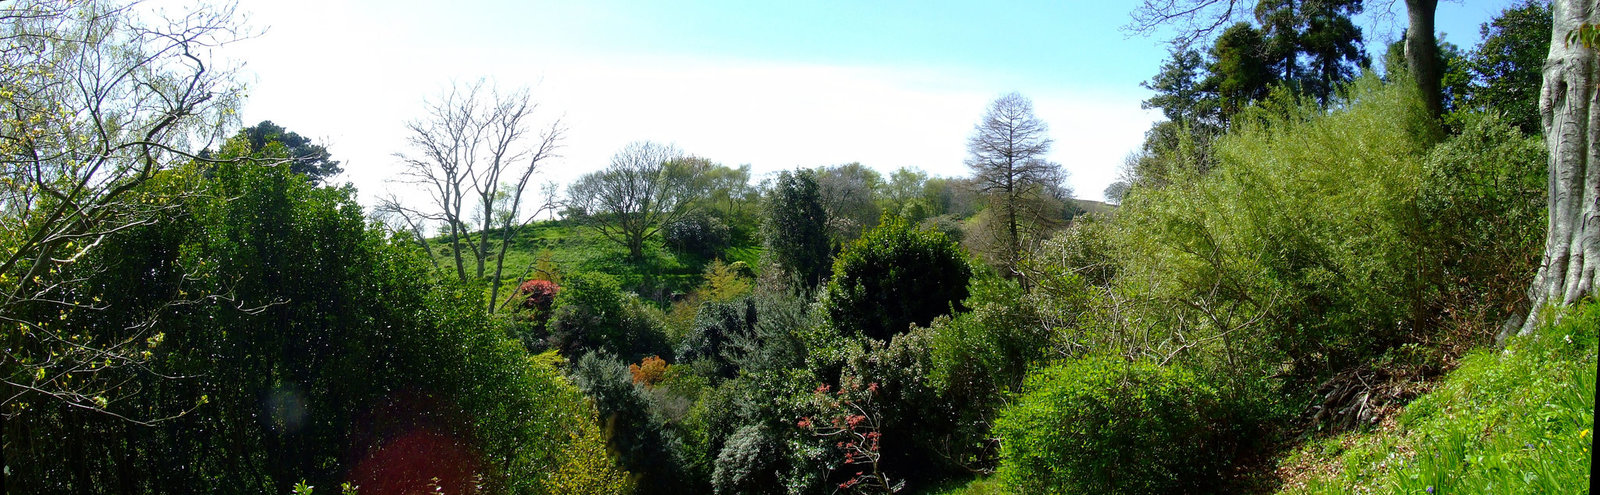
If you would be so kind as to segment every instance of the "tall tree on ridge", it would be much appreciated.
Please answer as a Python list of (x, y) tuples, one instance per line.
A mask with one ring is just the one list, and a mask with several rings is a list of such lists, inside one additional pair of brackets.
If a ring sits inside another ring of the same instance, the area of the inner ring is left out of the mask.
[(1058, 184), (1061, 173), (1060, 165), (1043, 159), (1053, 142), (1048, 136), (1048, 126), (1034, 115), (1031, 100), (1013, 91), (997, 99), (991, 104), (969, 139), (967, 164), (973, 171), (978, 188), (989, 195), (1003, 228), (1001, 250), (997, 257), (1003, 274), (1009, 278), (1016, 278), (1021, 274), (1016, 270), (1023, 248), (1022, 241), (1024, 224), (1030, 221), (1039, 196)]

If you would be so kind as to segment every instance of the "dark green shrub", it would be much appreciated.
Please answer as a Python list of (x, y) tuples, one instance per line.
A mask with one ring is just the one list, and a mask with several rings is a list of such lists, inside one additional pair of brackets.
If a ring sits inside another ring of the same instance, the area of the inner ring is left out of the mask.
[[(494, 493), (552, 492), (551, 472), (607, 479), (616, 474), (603, 452), (578, 459), (578, 448), (600, 441), (591, 406), (550, 365), (533, 361), (521, 347), (494, 330), (484, 312), (482, 290), (439, 283), (420, 248), (371, 226), (351, 189), (316, 188), (286, 168), (220, 161), (205, 168), (187, 166), (142, 186), (135, 194), (171, 187), (167, 213), (158, 223), (131, 226), (99, 240), (98, 247), (73, 266), (59, 296), (104, 302), (104, 307), (49, 316), (89, 338), (117, 338), (132, 352), (148, 353), (147, 363), (110, 367), (103, 378), (128, 395), (105, 402), (105, 414), (21, 394), (5, 419), (6, 488), (21, 493), (79, 493), (105, 490), (132, 493), (285, 493), (298, 481), (331, 488), (350, 480), (375, 493), (420, 491), (430, 481), (450, 492), (477, 489)], [(237, 140), (219, 155), (234, 156)]]
[(575, 362), (570, 375), (573, 384), (593, 400), (603, 424), (610, 428), (609, 444), (627, 470), (640, 476), (640, 483), (668, 493), (695, 493), (681, 477), (685, 463), (682, 456), (684, 449), (678, 435), (655, 414), (651, 398), (644, 386), (633, 382), (628, 366), (611, 355), (598, 352), (589, 352)]
[(780, 172), (765, 200), (765, 219), (762, 227), (767, 254), (778, 267), (795, 277), (803, 289), (810, 290), (826, 278), (830, 255), (830, 246), (827, 227), (828, 219), (824, 209), (816, 172), (812, 170), (799, 170), (792, 173), (787, 171)]
[(1543, 244), (1546, 220), (1546, 149), (1540, 137), (1525, 135), (1494, 114), (1469, 114), (1462, 133), (1433, 148), (1424, 163), (1418, 205), (1426, 231), (1430, 284), (1437, 292), (1436, 309), (1428, 314), (1479, 320), (1460, 323), (1492, 326), (1507, 315), (1526, 313), (1524, 293), (1536, 271)]
[(699, 310), (693, 327), (676, 348), (677, 357), (682, 362), (706, 361), (715, 375), (731, 379), (738, 370), (727, 357), (726, 349), (732, 339), (740, 337), (746, 338), (753, 333), (757, 320), (756, 308), (753, 300), (746, 298), (741, 300), (724, 302), (710, 302), (703, 304)]
[(850, 245), (834, 264), (834, 274), (827, 286), (826, 293), (829, 316), (840, 330), (882, 340), (905, 331), (912, 325), (925, 326), (936, 317), (961, 309), (960, 302), (967, 297), (972, 268), (960, 248), (941, 233), (911, 228), (902, 218), (886, 217), (881, 224)]
[(703, 211), (695, 211), (678, 220), (663, 226), (663, 243), (676, 252), (706, 258), (714, 257), (727, 248), (732, 240), (732, 233), (730, 227), (720, 219)]
[(775, 468), (781, 455), (781, 446), (770, 437), (765, 428), (759, 425), (748, 425), (740, 428), (730, 436), (717, 456), (712, 482), (716, 494), (779, 494), (784, 493), (778, 481)]
[(576, 273), (564, 277), (562, 289), (556, 297), (554, 313), (549, 325), (549, 346), (567, 356), (578, 356), (593, 350), (605, 350), (629, 362), (638, 361), (649, 356), (671, 357), (671, 348), (667, 342), (663, 323), (658, 312), (631, 294), (623, 293), (614, 277), (596, 273)]
[(1131, 494), (1211, 492), (1218, 485), (1226, 456), (1215, 453), (1217, 420), (1222, 410), (1217, 392), (1183, 369), (1114, 358), (1090, 358), (1044, 369), (1028, 377), (1025, 393), (1003, 411), (994, 428), (1002, 443), (1002, 462), (996, 474), (1005, 484), (1025, 493), (1127, 493)]

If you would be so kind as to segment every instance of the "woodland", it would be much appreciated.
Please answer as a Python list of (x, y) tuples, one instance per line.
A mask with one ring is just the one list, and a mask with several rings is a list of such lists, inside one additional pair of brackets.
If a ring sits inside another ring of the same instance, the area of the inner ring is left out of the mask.
[(570, 131), (561, 121), (544, 121), (531, 91), (466, 79), (426, 98), (394, 155), (396, 180), (413, 190), (363, 206), (353, 185), (341, 184), (339, 151), (272, 122), (239, 123), (240, 70), (205, 55), (248, 36), (236, 5), (204, 6), (160, 17), (122, 0), (0, 0), (0, 493), (554, 494), (1587, 493), (1591, 482), (1599, 309), (1593, 284), (1600, 254), (1600, 11), (1594, 0), (1523, 0), (1483, 24), (1481, 44), (1457, 47), (1434, 36), (1435, 0), (1405, 0), (1406, 37), (1373, 51), (1353, 18), (1377, 4), (1358, 0), (1150, 0), (1131, 9), (1131, 32), (1178, 32), (1143, 105), (1162, 114), (1099, 203), (1074, 197), (1064, 166), (1046, 159), (1054, 140), (1026, 94), (1002, 93), (987, 105), (966, 142), (968, 176), (940, 177), (907, 167), (886, 174), (860, 163), (799, 167), (761, 176), (667, 144), (640, 139), (568, 185), (541, 180)]

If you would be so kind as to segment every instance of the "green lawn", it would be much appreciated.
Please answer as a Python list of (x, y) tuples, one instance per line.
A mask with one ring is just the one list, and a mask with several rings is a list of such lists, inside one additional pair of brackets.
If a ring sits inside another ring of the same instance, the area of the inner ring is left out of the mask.
[(1320, 466), (1322, 473), (1285, 488), (1284, 494), (1388, 493), (1403, 494), (1497, 493), (1587, 493), (1590, 484), (1596, 381), (1596, 331), (1600, 326), (1600, 304), (1592, 304), (1570, 311), (1559, 324), (1547, 326), (1535, 334), (1511, 341), (1505, 349), (1486, 348), (1472, 353), (1431, 392), (1408, 404), (1396, 425), (1370, 432), (1353, 433), (1309, 443), (1284, 461), (1293, 466)]
[[(705, 265), (715, 259), (675, 253), (655, 239), (648, 243), (643, 260), (630, 260), (624, 247), (607, 239), (592, 229), (560, 221), (547, 221), (531, 225), (514, 238), (506, 255), (504, 272), (501, 278), (508, 285), (524, 279), (544, 253), (548, 253), (549, 259), (562, 273), (599, 272), (616, 276), (624, 287), (650, 299), (663, 300), (674, 292), (688, 292), (700, 284)], [(753, 268), (757, 267), (763, 250), (757, 241), (740, 238), (722, 254), (725, 262), (743, 261)], [(430, 240), (434, 257), (447, 272), (454, 270), (448, 242), (443, 237)], [(465, 260), (469, 274), (475, 272), (475, 263), (470, 254)], [(492, 278), (492, 264), (487, 270)]]

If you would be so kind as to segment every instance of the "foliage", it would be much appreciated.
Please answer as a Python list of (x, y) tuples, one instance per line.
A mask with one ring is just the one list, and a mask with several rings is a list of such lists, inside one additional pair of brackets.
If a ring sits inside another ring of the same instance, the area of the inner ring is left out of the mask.
[(605, 274), (580, 272), (567, 275), (564, 280), (566, 284), (556, 297), (554, 314), (549, 324), (549, 346), (568, 356), (580, 356), (589, 351), (602, 350), (631, 361), (652, 355), (670, 355), (659, 312), (633, 295), (621, 291), (614, 277)]
[(1541, 131), (1539, 112), (1540, 90), (1543, 84), (1543, 68), (1552, 38), (1552, 11), (1548, 2), (1539, 0), (1527, 0), (1505, 10), (1490, 22), (1482, 26), (1481, 33), (1485, 39), (1471, 55), (1471, 70), (1475, 76), (1470, 99), (1473, 107), (1502, 113), (1507, 124), (1517, 128), (1527, 135), (1538, 135)]
[[(1591, 483), (1596, 384), (1596, 329), (1600, 329), (1600, 305), (1589, 303), (1567, 311), (1558, 323), (1543, 325), (1534, 334), (1512, 339), (1503, 350), (1490, 348), (1473, 352), (1433, 391), (1406, 406), (1395, 429), (1353, 434), (1331, 441), (1334, 470), (1330, 475), (1312, 478), (1304, 487), (1290, 487), (1286, 493), (1348, 493), (1358, 489), (1370, 493), (1579, 493)], [(1295, 459), (1310, 460), (1322, 455), (1314, 446), (1297, 452)]]
[(604, 437), (594, 423), (586, 422), (579, 425), (580, 433), (574, 434), (571, 443), (567, 448), (568, 460), (549, 475), (548, 494), (597, 495), (623, 495), (634, 493), (634, 484), (628, 472), (621, 469), (608, 451)]
[(628, 366), (611, 355), (600, 352), (588, 352), (576, 361), (570, 373), (573, 383), (593, 401), (603, 424), (608, 428), (610, 448), (616, 452), (623, 466), (637, 477), (636, 482), (660, 491), (689, 492), (694, 491), (680, 479), (683, 462), (679, 454), (683, 451), (678, 435), (652, 412), (651, 397), (643, 385), (633, 381)]
[(832, 443), (836, 454), (842, 457), (833, 467), (832, 471), (844, 473), (843, 480), (837, 484), (837, 489), (849, 493), (891, 493), (899, 491), (904, 485), (905, 480), (893, 481), (882, 469), (881, 435), (882, 417), (881, 408), (873, 401), (880, 388), (876, 382), (862, 385), (858, 382), (844, 382), (835, 392), (827, 385), (821, 385), (814, 390), (808, 405), (812, 414), (799, 419), (796, 425), (827, 443)]
[(778, 494), (783, 492), (776, 476), (776, 467), (781, 447), (768, 433), (766, 428), (760, 425), (745, 425), (732, 433), (717, 456), (716, 467), (712, 477), (712, 484), (716, 494)]
[(670, 366), (663, 360), (657, 356), (652, 356), (644, 359), (638, 364), (629, 364), (629, 370), (633, 383), (643, 385), (647, 387), (653, 387), (664, 379), (669, 371)]
[(853, 241), (875, 225), (882, 213), (876, 199), (884, 181), (877, 172), (857, 162), (838, 166), (817, 168), (815, 175), (828, 225), (828, 239), (835, 245), (846, 244)]
[(343, 172), (339, 161), (331, 159), (331, 155), (324, 146), (316, 144), (309, 139), (286, 129), (270, 121), (262, 121), (256, 125), (241, 129), (236, 137), (244, 139), (249, 143), (249, 153), (275, 157), (281, 156), (287, 159), (292, 172), (303, 175), (315, 183), (322, 183)]
[(613, 156), (609, 168), (582, 176), (568, 187), (568, 204), (575, 217), (608, 239), (626, 248), (631, 260), (643, 259), (645, 243), (659, 234), (662, 229), (685, 217), (709, 188), (702, 174), (715, 167), (705, 159), (686, 156), (675, 147), (649, 142), (633, 142)]
[[(549, 473), (570, 461), (568, 446), (595, 438), (579, 426), (594, 419), (578, 394), (549, 365), (537, 362), (491, 327), (473, 291), (438, 285), (424, 259), (406, 243), (370, 227), (349, 189), (316, 189), (286, 169), (222, 162), (200, 173), (174, 173), (146, 187), (195, 188), (165, 222), (125, 230), (103, 240), (101, 249), (74, 269), (83, 282), (70, 289), (86, 298), (118, 302), (100, 311), (65, 315), (57, 319), (93, 335), (113, 336), (158, 311), (165, 313), (158, 339), (140, 342), (150, 361), (144, 368), (119, 372), (115, 382), (139, 393), (137, 401), (105, 404), (112, 416), (30, 399), (6, 419), (8, 486), (24, 491), (70, 491), (113, 482), (130, 491), (288, 492), (295, 481), (326, 487), (347, 479), (375, 491), (419, 488), (431, 482), (454, 491), (477, 484), (496, 491), (538, 493), (549, 489)], [(228, 443), (196, 444), (198, 430)], [(166, 296), (175, 294), (185, 304), (167, 305)], [(157, 418), (146, 425), (118, 418)], [(591, 462), (582, 469), (606, 469)]]
[(776, 265), (793, 277), (807, 291), (825, 280), (831, 257), (828, 233), (828, 218), (825, 211), (816, 172), (809, 170), (798, 170), (793, 172), (782, 171), (775, 180), (765, 200), (766, 211), (763, 229), (767, 254)]
[(1157, 189), (1142, 190), (1118, 211), (1117, 245), (1121, 260), (1115, 297), (1131, 299), (1138, 308), (1121, 308), (1119, 321), (1137, 322), (1141, 328), (1123, 328), (1129, 352), (1167, 360), (1177, 357), (1215, 359), (1202, 367), (1272, 366), (1283, 355), (1294, 363), (1290, 375), (1305, 377), (1339, 368), (1393, 342), (1423, 316), (1418, 244), (1421, 228), (1415, 207), (1423, 154), (1437, 134), (1407, 84), (1384, 85), (1370, 76), (1359, 81), (1341, 109), (1325, 113), (1302, 101), (1283, 95), (1236, 118), (1234, 131), (1214, 144), (1219, 169)]
[[(96, 335), (63, 323), (63, 317), (105, 311), (108, 302), (76, 298), (82, 280), (64, 275), (94, 271), (72, 269), (73, 264), (91, 257), (107, 237), (124, 230), (151, 225), (176, 214), (189, 189), (141, 186), (185, 162), (233, 119), (244, 89), (234, 80), (236, 66), (208, 55), (240, 37), (239, 21), (232, 7), (177, 9), (180, 22), (154, 18), (150, 9), (120, 1), (21, 0), (0, 7), (0, 108), (5, 108), (0, 120), (0, 325), (14, 332), (1, 363), (0, 408), (59, 400), (87, 410), (103, 410), (127, 390), (94, 378), (95, 372), (143, 366), (148, 348), (139, 344), (162, 333), (154, 327), (164, 313), (157, 311), (119, 331)], [(171, 303), (185, 298), (163, 291)]]
[(911, 228), (902, 218), (886, 217), (882, 223), (847, 248), (835, 262), (833, 276), (826, 289), (829, 316), (840, 329), (882, 340), (904, 331), (911, 325), (926, 325), (936, 317), (960, 309), (959, 302), (967, 297), (967, 283), (973, 273), (964, 253), (940, 233)]
[[(1431, 284), (1437, 292), (1435, 305), (1447, 324), (1464, 323), (1479, 327), (1493, 325), (1506, 318), (1526, 311), (1526, 289), (1537, 267), (1546, 220), (1545, 167), (1547, 152), (1541, 138), (1525, 135), (1494, 114), (1470, 116), (1462, 132), (1431, 150), (1424, 163), (1417, 207), (1426, 227), (1427, 256), (1438, 264), (1431, 266)], [(1488, 337), (1489, 332), (1478, 330), (1476, 338)]]
[(716, 377), (731, 378), (737, 373), (737, 367), (730, 361), (727, 349), (734, 338), (748, 336), (753, 333), (758, 319), (754, 299), (744, 299), (733, 301), (704, 303), (699, 310), (693, 328), (676, 347), (676, 355), (681, 362), (704, 361)]
[(560, 286), (547, 280), (531, 279), (518, 286), (518, 293), (524, 297), (522, 305), (525, 309), (543, 312), (551, 309), (560, 290)]
[(750, 268), (742, 262), (736, 262), (728, 265), (719, 260), (714, 260), (707, 265), (704, 274), (705, 283), (699, 291), (701, 297), (708, 301), (717, 302), (730, 301), (749, 294), (752, 289), (753, 281), (741, 272)]
[(717, 217), (700, 210), (695, 210), (681, 218), (665, 225), (662, 230), (663, 243), (676, 252), (690, 254), (704, 258), (714, 258), (730, 245), (732, 233), (728, 225)]
[(988, 472), (995, 467), (997, 447), (989, 430), (1008, 394), (1020, 387), (1028, 371), (1042, 362), (1050, 350), (1051, 331), (1031, 308), (1017, 283), (987, 277), (974, 283), (973, 294), (965, 303), (971, 311), (935, 320), (929, 327), (925, 341), (924, 387), (937, 392), (938, 400), (919, 399), (907, 402), (944, 404), (919, 413), (928, 424), (919, 434), (945, 460), (969, 471)]
[(1008, 486), (1025, 493), (1180, 493), (1203, 492), (1217, 485), (1226, 454), (1215, 450), (1219, 398), (1216, 390), (1200, 382), (1193, 373), (1177, 368), (1111, 358), (1089, 358), (1041, 370), (1029, 377), (1025, 392), (1003, 411), (994, 428), (1002, 444), (1002, 462), (995, 475)]

